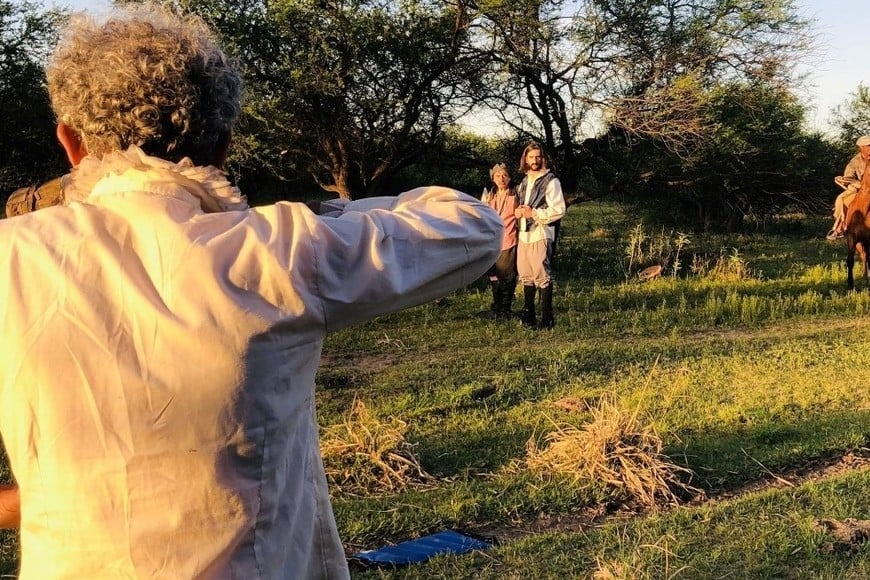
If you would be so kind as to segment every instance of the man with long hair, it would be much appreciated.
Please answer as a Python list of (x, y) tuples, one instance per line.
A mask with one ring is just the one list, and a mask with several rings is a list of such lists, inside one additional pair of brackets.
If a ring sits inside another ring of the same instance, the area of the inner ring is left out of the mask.
[[(566, 207), (560, 181), (550, 169), (548, 160), (541, 146), (531, 142), (522, 152), (519, 170), (526, 175), (518, 187), (519, 205), (516, 210), (516, 217), (520, 220), (517, 259), (518, 275), (524, 291), (524, 302), (520, 318), (522, 323), (528, 327), (550, 329), (556, 324), (553, 312), (553, 279), (552, 263), (558, 225), (565, 213)], [(541, 320), (537, 320), (535, 306), (536, 291), (540, 291), (541, 305)]]
[(320, 451), (314, 403), (314, 381), (325, 333), (445, 295), (480, 277), (498, 257), (504, 227), (499, 215), (474, 198), (443, 187), (419, 188), (393, 197), (329, 204), (330, 216), (316, 215), (306, 204), (282, 202), (253, 209), (221, 171), (241, 107), (242, 81), (236, 63), (224, 53), (200, 18), (176, 15), (154, 4), (116, 6), (100, 23), (84, 14), (73, 17), (47, 66), (47, 78), (59, 139), (73, 167), (64, 188), (63, 204), (0, 221), (0, 330), (3, 346), (0, 364), (0, 429), (18, 487), (0, 487), (0, 525), (21, 527), (21, 578), (348, 578), (348, 568), (332, 512)]

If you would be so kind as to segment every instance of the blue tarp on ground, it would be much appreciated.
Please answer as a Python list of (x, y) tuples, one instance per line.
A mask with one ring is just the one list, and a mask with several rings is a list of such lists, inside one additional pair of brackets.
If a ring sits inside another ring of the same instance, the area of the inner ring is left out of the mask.
[(493, 543), (451, 530), (446, 530), (431, 535), (374, 550), (369, 550), (356, 553), (352, 558), (367, 564), (388, 564), (397, 565), (424, 562), (435, 555), (448, 553), (455, 554), (462, 554), (474, 550), (481, 550), (490, 548)]

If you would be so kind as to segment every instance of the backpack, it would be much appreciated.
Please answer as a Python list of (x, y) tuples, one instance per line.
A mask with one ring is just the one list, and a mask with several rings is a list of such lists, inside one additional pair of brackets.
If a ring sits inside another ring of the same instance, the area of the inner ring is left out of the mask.
[(7, 218), (32, 212), (43, 208), (62, 204), (64, 200), (63, 191), (63, 184), (64, 176), (49, 181), (39, 186), (31, 186), (17, 189), (7, 199), (5, 211)]

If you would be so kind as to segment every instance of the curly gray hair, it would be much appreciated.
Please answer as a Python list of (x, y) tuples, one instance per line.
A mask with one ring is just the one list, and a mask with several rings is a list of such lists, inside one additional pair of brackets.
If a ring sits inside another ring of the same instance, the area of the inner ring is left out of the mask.
[(188, 156), (198, 165), (209, 163), (217, 147), (225, 141), (241, 111), (242, 79), (236, 63), (222, 51), (205, 23), (197, 17), (174, 15), (153, 3), (116, 7), (102, 24), (83, 13), (75, 14), (61, 35), (61, 39), (46, 68), (49, 93), (57, 120), (73, 129), (80, 135), (89, 154), (101, 156), (136, 144), (149, 154), (173, 161)]
[(510, 179), (510, 174), (506, 164), (502, 163), (498, 163), (492, 167), (489, 172), (490, 178), (494, 179), (495, 174), (498, 172), (504, 172)]

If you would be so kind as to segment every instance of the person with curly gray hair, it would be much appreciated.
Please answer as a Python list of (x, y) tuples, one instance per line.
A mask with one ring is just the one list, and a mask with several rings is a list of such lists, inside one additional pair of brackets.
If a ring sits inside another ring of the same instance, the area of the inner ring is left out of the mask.
[(502, 320), (511, 318), (513, 314), (511, 309), (515, 292), (517, 275), (517, 219), (514, 214), (517, 204), (517, 196), (515, 188), (511, 184), (511, 179), (507, 167), (503, 162), (493, 166), (490, 170), (491, 186), (484, 189), (481, 200), (497, 212), (502, 218), (504, 225), (501, 254), (487, 274), (493, 297), (490, 309), (484, 316)]
[(204, 22), (194, 17), (178, 18), (146, 5), (137, 12), (146, 17), (123, 21), (115, 20), (102, 25), (84, 15), (79, 15), (59, 43), (45, 71), (53, 110), (59, 123), (58, 136), (76, 164), (85, 152), (99, 156), (135, 145), (145, 153), (176, 162), (188, 156), (196, 165), (222, 166), (231, 130), (241, 111), (242, 78), (237, 67), (218, 46)]
[(167, 577), (172, 578), (348, 578), (348, 568), (332, 511), (320, 452), (314, 402), (314, 381), (325, 333), (437, 298), (474, 281), (496, 261), (502, 240), (503, 220), (482, 202), (446, 187), (422, 187), (391, 197), (320, 204), (329, 214), (317, 215), (307, 204), (282, 202), (253, 209), (221, 171), (241, 104), (242, 80), (237, 68), (199, 18), (175, 15), (157, 6), (127, 4), (98, 21), (79, 14), (64, 32), (48, 67), (49, 91), (58, 122), (57, 135), (73, 167), (64, 186), (63, 204), (0, 221), (0, 430), (17, 486), (0, 486), (0, 527), (20, 527), (21, 578)]
[[(47, 84), (52, 97), (51, 104), (58, 122), (58, 136), (75, 164), (87, 153), (98, 155), (136, 145), (148, 154), (175, 161), (188, 157), (197, 165), (222, 165), (232, 127), (240, 114), (242, 79), (237, 68), (215, 44), (208, 29), (196, 18), (175, 21), (160, 11), (153, 11), (147, 20), (103, 27), (83, 14), (75, 16), (73, 25), (57, 47), (46, 69)], [(12, 217), (63, 203), (67, 175), (39, 186), (16, 190), (6, 202), (6, 217)], [(158, 59), (164, 64), (159, 68), (136, 69), (140, 65)], [(118, 100), (136, 99), (137, 107), (118, 108)], [(94, 88), (99, 86), (99, 98), (95, 98)], [(151, 44), (140, 44), (145, 37)]]

